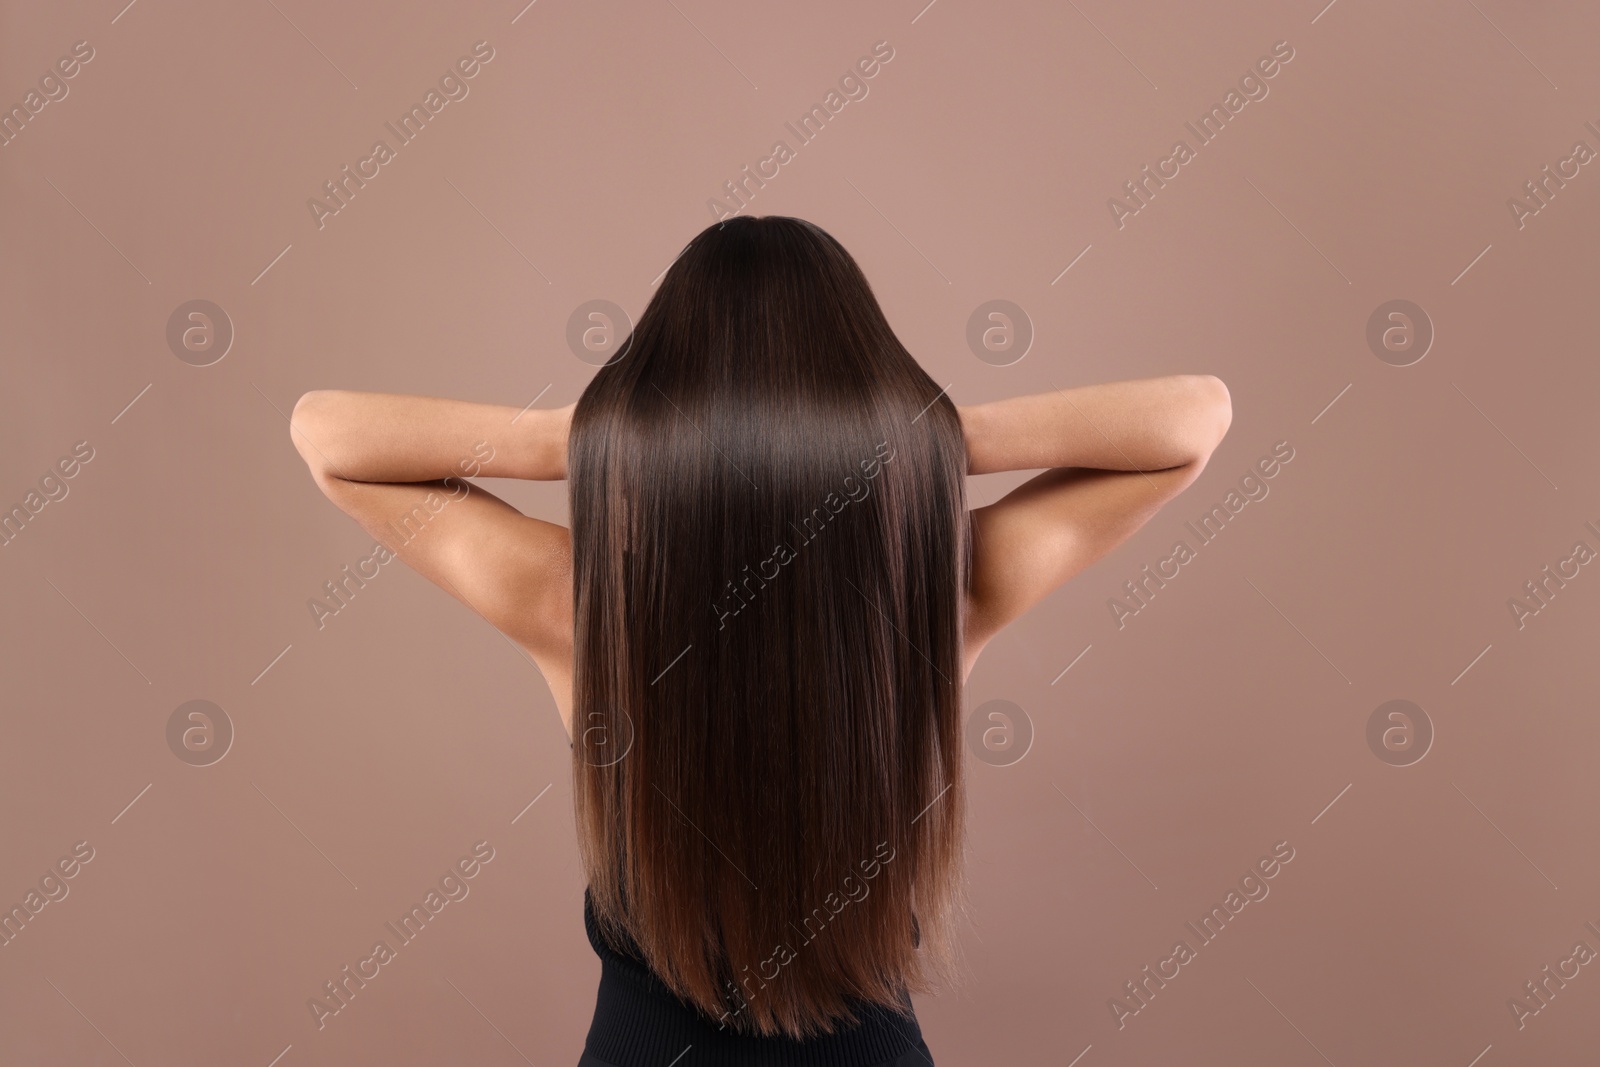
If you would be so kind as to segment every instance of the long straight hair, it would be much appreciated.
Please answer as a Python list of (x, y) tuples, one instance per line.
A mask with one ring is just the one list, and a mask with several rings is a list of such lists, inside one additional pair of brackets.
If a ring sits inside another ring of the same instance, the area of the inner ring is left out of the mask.
[(678, 997), (734, 1032), (802, 1038), (855, 1024), (862, 1004), (909, 1011), (909, 992), (929, 992), (957, 974), (956, 921), (965, 914), (961, 701), (963, 608), (970, 564), (965, 445), (955, 406), (894, 335), (859, 266), (835, 239), (804, 219), (736, 216), (700, 232), (669, 269), (629, 337), (581, 394), (571, 421), (568, 464), (575, 606), (573, 773), (579, 848), (598, 925), (608, 943), (639, 955)]

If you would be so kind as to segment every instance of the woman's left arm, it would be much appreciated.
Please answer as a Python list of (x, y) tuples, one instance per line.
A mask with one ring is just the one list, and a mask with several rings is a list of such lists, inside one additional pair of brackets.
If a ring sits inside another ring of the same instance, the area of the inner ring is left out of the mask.
[(545, 480), (565, 479), (567, 438), (573, 408), (531, 409), (418, 396), (324, 390), (304, 394), (290, 419), (292, 440), (323, 493), (400, 559), (456, 597), (525, 649), (554, 687), (569, 668), (571, 643), (571, 543), (566, 527), (527, 516), (466, 478), (499, 477)]
[(574, 405), (559, 409), (530, 409), (422, 396), (318, 389), (301, 396), (290, 419), (294, 443), (314, 469), (319, 463), (336, 476), (352, 481), (405, 483), (464, 476), (502, 477), (538, 480), (565, 479), (567, 434)]

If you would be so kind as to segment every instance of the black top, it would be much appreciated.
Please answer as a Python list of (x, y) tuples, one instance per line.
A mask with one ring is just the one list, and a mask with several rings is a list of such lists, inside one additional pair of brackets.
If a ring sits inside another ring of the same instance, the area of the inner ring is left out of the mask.
[[(587, 936), (602, 965), (596, 1008), (585, 1046), (586, 1053), (616, 1067), (656, 1067), (675, 1062), (677, 1067), (879, 1067), (917, 1050), (926, 1050), (909, 996), (904, 998), (904, 1016), (879, 1006), (852, 1001), (851, 1006), (860, 1021), (856, 1026), (802, 1042), (786, 1037), (762, 1037), (735, 1033), (730, 1025), (725, 1028), (673, 994), (644, 961), (631, 939), (622, 946), (626, 953), (615, 952), (601, 936), (587, 887), (583, 903)], [(910, 1057), (922, 1063), (924, 1054)]]

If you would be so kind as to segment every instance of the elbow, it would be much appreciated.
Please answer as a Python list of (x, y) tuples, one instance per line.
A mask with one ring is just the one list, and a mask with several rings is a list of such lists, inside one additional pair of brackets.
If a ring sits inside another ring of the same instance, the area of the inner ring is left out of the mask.
[(291, 412), (291, 425), (297, 427), (321, 415), (329, 407), (329, 402), (338, 395), (336, 390), (310, 390), (300, 396)]
[(1189, 417), (1186, 421), (1186, 440), (1195, 460), (1203, 464), (1220, 444), (1231, 426), (1232, 413), (1231, 396), (1225, 383), (1218, 377), (1209, 374), (1188, 376), (1195, 395), (1189, 406)]
[(332, 435), (329, 431), (331, 402), (336, 398), (336, 392), (329, 390), (314, 390), (304, 393), (296, 403), (289, 418), (291, 442), (315, 476), (329, 472), (331, 461), (324, 450), (329, 446)]

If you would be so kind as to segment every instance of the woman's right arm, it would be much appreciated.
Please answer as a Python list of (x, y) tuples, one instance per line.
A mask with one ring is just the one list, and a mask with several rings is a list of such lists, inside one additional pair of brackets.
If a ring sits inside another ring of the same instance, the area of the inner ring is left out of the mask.
[(1060, 585), (1122, 543), (1198, 477), (1231, 423), (1231, 400), (1225, 384), (1211, 375), (1179, 375), (1105, 383), (957, 408), (967, 442), (970, 474), (1049, 468), (995, 503), (972, 511), (973, 559), (966, 618), (967, 667), (989, 639)]

